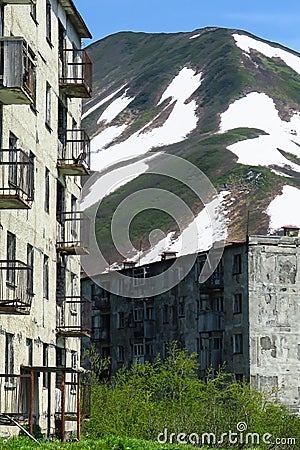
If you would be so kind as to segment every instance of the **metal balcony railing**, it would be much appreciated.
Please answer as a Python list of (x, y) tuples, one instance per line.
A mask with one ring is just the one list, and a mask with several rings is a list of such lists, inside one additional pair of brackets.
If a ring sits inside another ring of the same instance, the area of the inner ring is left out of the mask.
[(33, 406), (31, 400), (30, 374), (0, 374), (0, 425), (12, 425), (11, 419), (17, 420), (19, 423), (27, 425), (29, 421), (30, 411)]
[(84, 213), (76, 211), (77, 212), (65, 212), (57, 214), (57, 251), (68, 254), (73, 255), (88, 254), (89, 240), (89, 228), (90, 222), (88, 217)]
[(36, 70), (35, 72), (35, 56), (24, 39), (21, 37), (0, 37), (0, 102), (4, 104), (29, 104), (34, 102), (35, 98)]
[(23, 150), (17, 149), (2, 149), (0, 152), (0, 209), (29, 209), (33, 201), (34, 193), (34, 166), (33, 162), (27, 154)]
[(20, 261), (14, 260), (0, 260), (0, 314), (29, 314), (34, 294), (32, 293), (33, 283), (32, 268)]
[(67, 96), (72, 97), (86, 98), (91, 97), (92, 83), (92, 63), (86, 51), (81, 49), (65, 49), (60, 56), (60, 86)]
[(87, 298), (79, 296), (57, 296), (57, 331), (58, 333), (68, 337), (89, 337), (91, 333), (92, 317), (92, 302)]
[(61, 174), (71, 176), (89, 175), (90, 163), (90, 139), (84, 129), (68, 129), (60, 131), (58, 153), (58, 168)]

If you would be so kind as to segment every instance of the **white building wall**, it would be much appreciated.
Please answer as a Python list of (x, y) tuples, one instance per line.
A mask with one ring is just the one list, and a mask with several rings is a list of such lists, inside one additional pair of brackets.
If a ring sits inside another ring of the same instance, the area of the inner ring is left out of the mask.
[[(33, 366), (43, 366), (43, 344), (49, 344), (49, 353), (48, 366), (56, 366), (56, 344), (67, 348), (66, 365), (71, 367), (71, 351), (76, 351), (80, 362), (80, 338), (61, 338), (57, 343), (56, 322), (56, 266), (57, 262), (56, 241), (56, 185), (58, 177), (57, 164), (58, 136), (58, 100), (60, 95), (58, 71), (58, 17), (66, 28), (66, 46), (71, 49), (74, 43), (80, 49), (80, 39), (67, 17), (63, 7), (55, 1), (52, 2), (52, 34), (51, 45), (46, 38), (46, 1), (41, 0), (37, 2), (37, 17), (35, 22), (30, 13), (30, 5), (6, 5), (4, 11), (4, 36), (23, 36), (36, 56), (36, 105), (3, 105), (2, 148), (8, 150), (10, 131), (18, 138), (18, 148), (34, 153), (34, 201), (30, 210), (0, 210), (0, 260), (6, 260), (7, 236), (8, 231), (16, 235), (16, 259), (27, 262), (27, 243), (34, 247), (34, 264), (33, 287), (34, 295), (30, 315), (18, 315), (0, 314), (0, 372), (5, 373), (5, 333), (13, 333), (14, 361), (14, 373), (20, 373), (20, 366), (28, 364), (26, 352), (26, 339), (33, 339)], [(78, 199), (80, 192), (80, 177), (60, 177), (66, 189), (66, 210), (71, 211), (71, 193)], [(71, 273), (80, 276), (80, 262), (78, 256), (66, 256), (66, 295), (70, 295), (70, 287)], [(81, 99), (65, 99), (68, 110), (68, 127), (72, 128), (73, 119), (80, 125), (81, 107)], [(38, 378), (40, 404), (38, 409), (41, 415), (40, 424), (44, 432), (46, 424), (47, 389), (42, 387), (42, 376)], [(43, 299), (43, 273), (44, 255), (49, 256), (49, 299)], [(50, 128), (45, 125), (46, 111), (46, 82), (51, 86), (51, 115)], [(49, 213), (45, 211), (45, 168), (50, 171), (50, 208)], [(54, 411), (55, 393), (52, 394), (52, 411)], [(54, 417), (52, 417), (52, 431), (54, 432)], [(77, 284), (78, 295), (80, 295), (79, 280)]]

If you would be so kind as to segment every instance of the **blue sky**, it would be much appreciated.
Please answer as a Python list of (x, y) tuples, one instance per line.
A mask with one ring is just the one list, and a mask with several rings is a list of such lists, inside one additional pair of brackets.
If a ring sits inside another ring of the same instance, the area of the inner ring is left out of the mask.
[[(286, 2), (277, 0), (150, 0), (74, 0), (75, 4), (89, 27), (95, 41), (111, 34), (121, 31), (167, 32), (190, 31), (207, 26), (216, 26), (242, 29), (269, 40), (274, 41), (300, 52), (300, 0), (290, 0)], [(86, 45), (92, 41), (85, 41)]]

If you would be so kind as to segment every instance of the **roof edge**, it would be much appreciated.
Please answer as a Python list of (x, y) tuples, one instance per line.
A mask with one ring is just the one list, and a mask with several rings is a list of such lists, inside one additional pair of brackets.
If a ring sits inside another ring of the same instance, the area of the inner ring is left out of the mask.
[(69, 19), (74, 26), (78, 34), (81, 38), (92, 38), (92, 36), (84, 20), (75, 5), (73, 1), (74, 0), (59, 0), (59, 2), (66, 11), (68, 16), (69, 16)]

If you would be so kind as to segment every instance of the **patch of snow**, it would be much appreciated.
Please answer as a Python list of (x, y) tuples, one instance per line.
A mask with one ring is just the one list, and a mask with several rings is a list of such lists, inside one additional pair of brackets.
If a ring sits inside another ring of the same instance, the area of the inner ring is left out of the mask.
[(106, 108), (97, 121), (97, 125), (98, 124), (103, 121), (107, 122), (109, 123), (123, 111), (135, 98), (136, 97), (127, 97), (127, 93), (128, 89), (126, 89), (126, 90), (122, 96), (116, 99)]
[[(142, 257), (136, 255), (135, 260), (139, 259), (140, 264), (145, 264), (160, 260), (160, 254), (165, 250), (169, 250), (177, 252), (177, 256), (191, 254), (209, 249), (216, 240), (225, 240), (227, 236), (227, 230), (226, 225), (229, 220), (225, 217), (227, 213), (223, 204), (225, 197), (230, 194), (230, 191), (222, 191), (218, 196), (207, 205), (183, 231), (181, 235), (178, 238), (174, 239), (174, 232), (169, 233), (166, 237), (161, 240), (149, 251), (145, 253)], [(214, 216), (210, 217), (207, 210), (214, 211)], [(213, 229), (211, 223), (212, 219), (214, 222), (215, 233), (213, 233)], [(195, 226), (196, 225), (197, 234), (195, 237)]]
[(252, 92), (246, 96), (232, 103), (225, 112), (221, 115), (220, 132), (225, 132), (232, 129), (241, 127), (254, 128), (265, 131), (269, 135), (262, 135), (256, 138), (243, 140), (226, 147), (238, 157), (238, 162), (242, 164), (251, 165), (256, 165), (288, 167), (297, 172), (300, 172), (300, 166), (292, 162), (283, 156), (279, 150), (283, 150), (300, 158), (300, 117), (299, 113), (295, 113), (289, 121), (281, 121), (273, 100), (267, 95), (263, 93)]
[(89, 207), (98, 202), (103, 198), (114, 192), (120, 187), (128, 183), (147, 171), (149, 167), (148, 163), (151, 159), (155, 158), (161, 154), (159, 153), (156, 154), (144, 159), (113, 170), (108, 173), (101, 175), (99, 179), (93, 184), (92, 189), (84, 199), (81, 203), (81, 207), (83, 210)]
[[(97, 137), (92, 140), (92, 148), (97, 148), (101, 150), (93, 154), (93, 159), (92, 170), (102, 170), (112, 165), (121, 159), (130, 159), (146, 153), (154, 147), (159, 147), (172, 144), (183, 141), (190, 132), (196, 128), (198, 119), (195, 113), (197, 106), (196, 101), (193, 100), (187, 103), (186, 102), (192, 94), (201, 84), (201, 74), (197, 74), (191, 69), (183, 68), (179, 74), (173, 80), (161, 98), (168, 98), (170, 95), (176, 99), (173, 109), (168, 118), (161, 127), (157, 127), (149, 131), (145, 131), (145, 127), (130, 136), (126, 141), (113, 145), (108, 148), (100, 148), (99, 144), (93, 142)], [(175, 92), (174, 86), (176, 86), (177, 91)], [(98, 137), (102, 135), (103, 131)]]
[(83, 114), (81, 118), (82, 120), (94, 111), (111, 99), (118, 93), (127, 85), (125, 84), (111, 94), (106, 97), (90, 108)]
[(271, 169), (271, 173), (272, 172), (277, 175), (280, 176), (285, 177), (292, 178), (292, 176), (286, 174), (280, 171), (273, 169)]
[(287, 65), (299, 74), (300, 74), (300, 58), (294, 54), (290, 52), (277, 47), (274, 47), (268, 44), (245, 35), (239, 34), (233, 34), (236, 44), (240, 48), (245, 52), (250, 53), (250, 49), (254, 49), (258, 51), (266, 56), (271, 58), (277, 57), (283, 60), (285, 63)]
[(196, 34), (188, 38), (190, 39), (194, 39), (202, 35), (200, 34)]
[(162, 95), (157, 105), (159, 105), (166, 99), (170, 97), (174, 100), (181, 102), (185, 101), (197, 90), (201, 83), (201, 78), (202, 74), (196, 74), (194, 70), (184, 67), (179, 73), (172, 81)]
[(112, 126), (105, 129), (97, 135), (91, 140), (91, 164), (92, 170), (102, 170), (103, 168), (101, 163), (101, 159), (97, 156), (99, 151), (100, 151), (107, 145), (111, 143), (115, 139), (121, 135), (127, 126), (125, 124), (120, 126)]
[(300, 201), (300, 190), (295, 187), (285, 185), (282, 189), (282, 194), (275, 197), (269, 205), (265, 212), (270, 216), (270, 221), (269, 228), (271, 232), (279, 229), (283, 226), (288, 224), (299, 225), (300, 227), (300, 208), (298, 208)]

